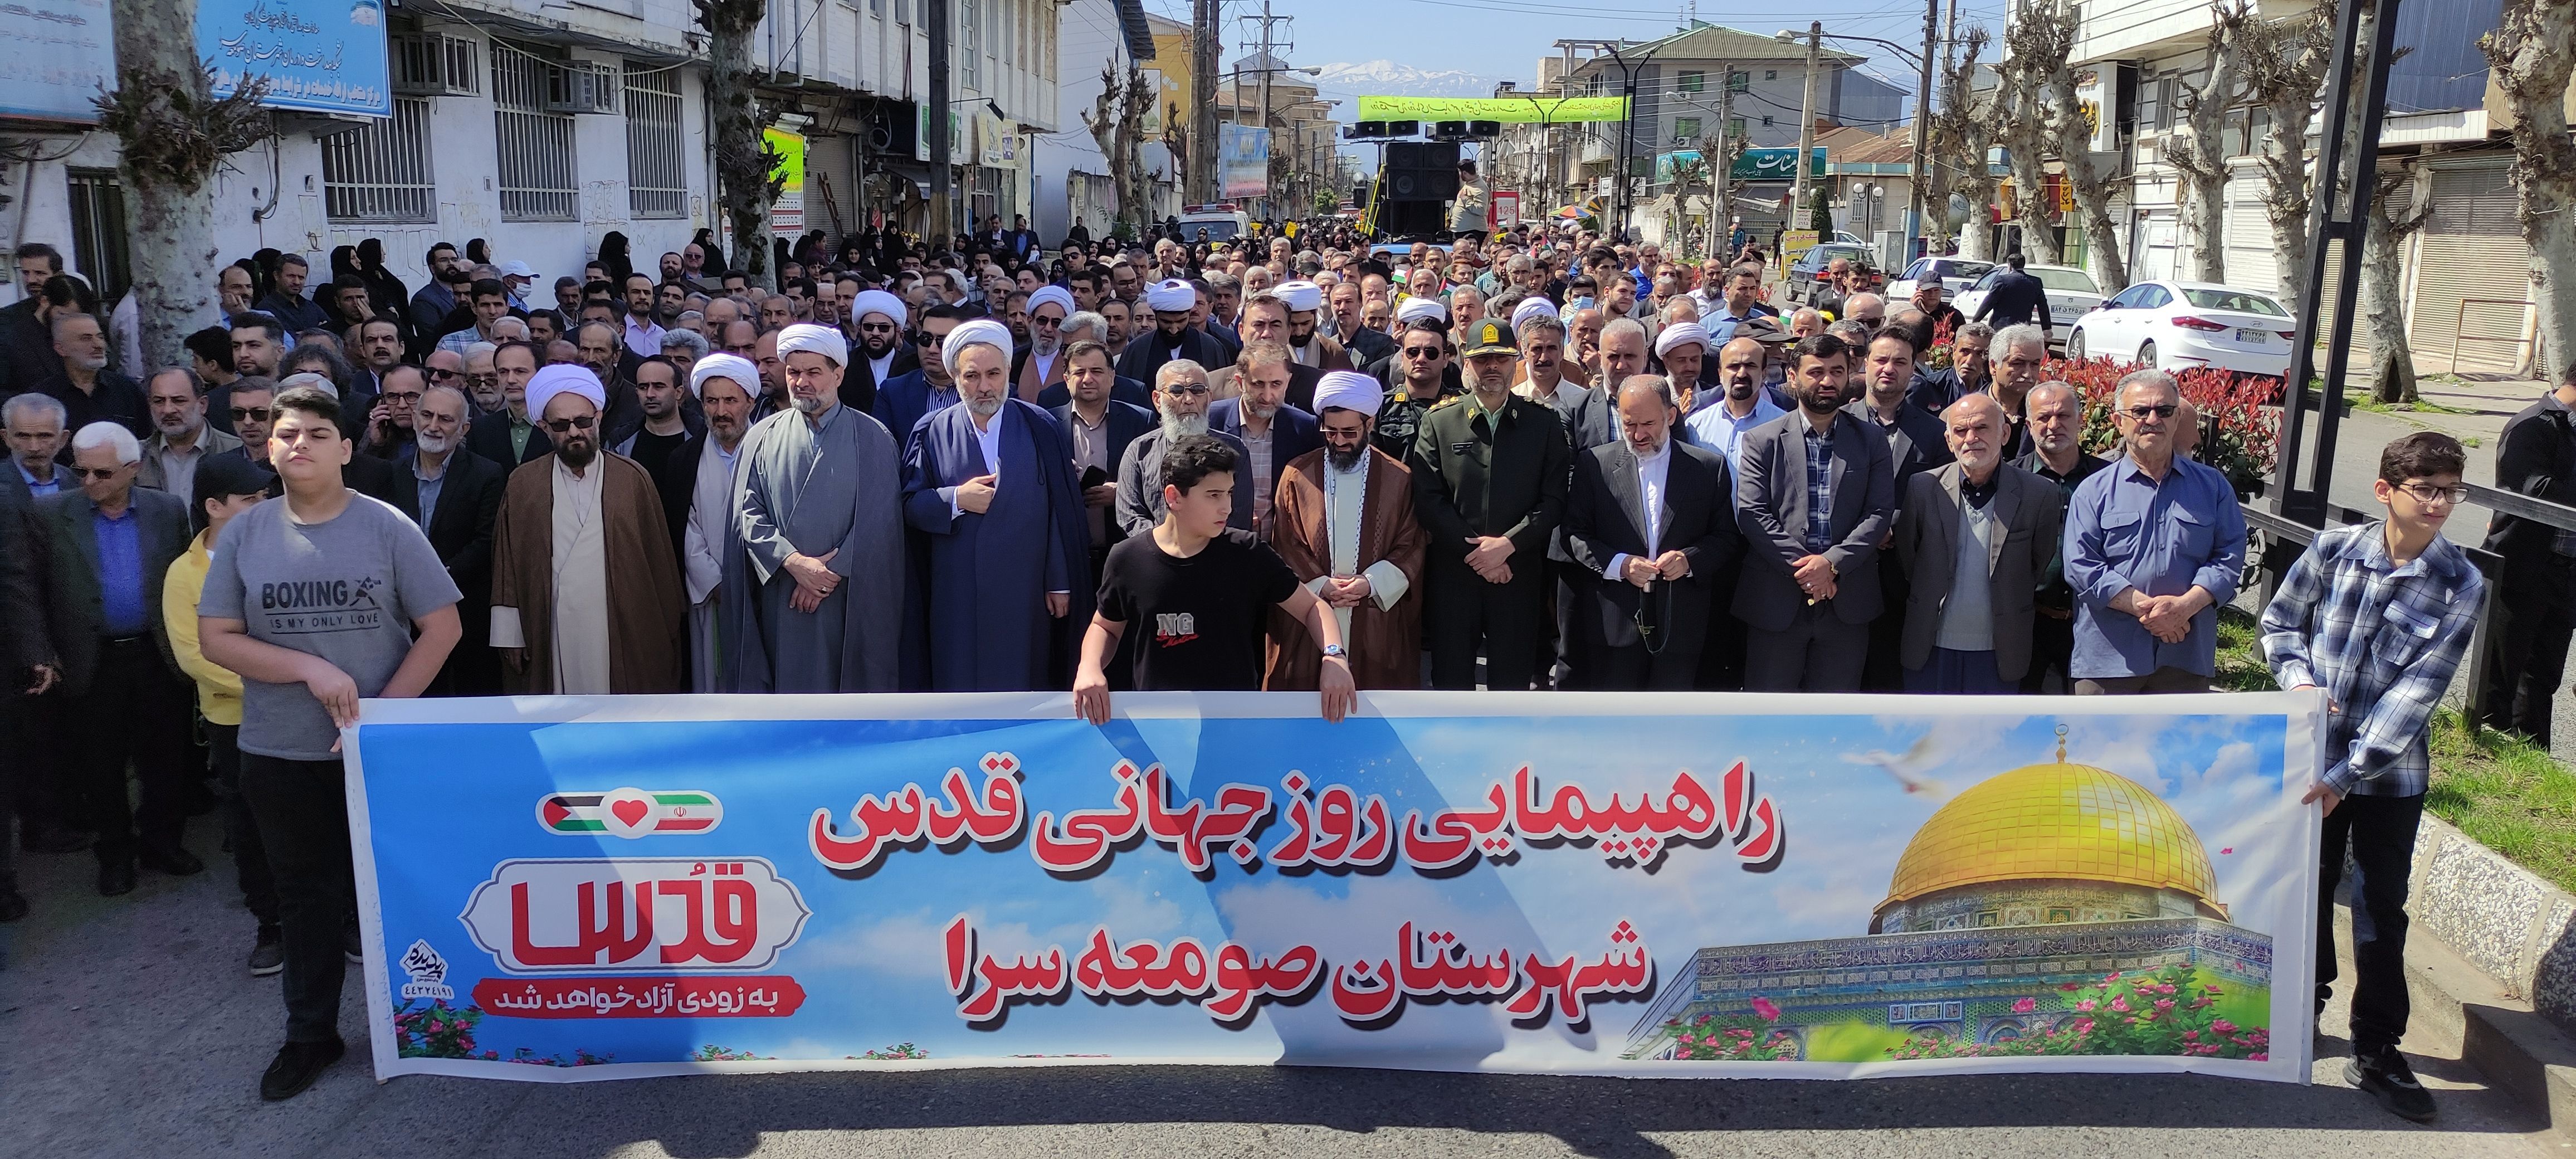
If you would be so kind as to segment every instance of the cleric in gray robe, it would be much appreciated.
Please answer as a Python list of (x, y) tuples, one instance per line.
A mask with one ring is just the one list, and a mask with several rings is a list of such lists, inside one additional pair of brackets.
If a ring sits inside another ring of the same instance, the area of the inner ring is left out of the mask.
[(721, 627), (726, 559), (742, 551), (734, 525), (735, 491), (751, 410), (762, 389), (755, 365), (739, 356), (717, 352), (694, 361), (689, 384), (704, 417), (705, 429), (668, 460), (662, 490), (667, 515), (676, 515), (682, 528), (680, 562), (690, 604), (688, 631), (692, 693), (726, 692)]
[(724, 587), (748, 596), (724, 600), (725, 682), (735, 692), (840, 692), (897, 690), (904, 567), (899, 455), (893, 438), (877, 420), (841, 404), (839, 390), (847, 362), (847, 342), (832, 328), (802, 323), (780, 331), (778, 349), (793, 408), (762, 419), (744, 439), (741, 470), (734, 487), (732, 528), (741, 548), (728, 553)]

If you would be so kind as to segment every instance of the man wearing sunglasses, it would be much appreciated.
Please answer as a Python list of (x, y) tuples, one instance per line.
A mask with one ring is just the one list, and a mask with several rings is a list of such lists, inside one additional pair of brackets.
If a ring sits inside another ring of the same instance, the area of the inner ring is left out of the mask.
[(527, 411), (552, 441), (553, 451), (519, 466), (510, 477), (493, 533), (493, 576), (490, 643), (502, 653), (504, 691), (518, 695), (667, 693), (683, 690), (685, 589), (654, 480), (636, 461), (602, 450), (602, 414), (608, 398), (597, 376), (580, 366), (547, 366), (534, 373), (525, 390)]
[(910, 335), (916, 364), (911, 371), (883, 381), (878, 389), (872, 413), (896, 439), (899, 447), (908, 447), (910, 434), (922, 418), (959, 402), (959, 393), (941, 354), (942, 342), (966, 319), (955, 306), (934, 305), (922, 311), (918, 329)]
[(1033, 402), (1038, 400), (1046, 387), (1063, 382), (1066, 370), (1062, 357), (1064, 346), (1062, 324), (1075, 310), (1071, 293), (1062, 287), (1049, 285), (1028, 294), (1024, 308), (1029, 339), (1016, 353), (1012, 370), (1014, 397)]
[[(848, 310), (857, 341), (853, 359), (841, 382), (841, 403), (861, 413), (873, 413), (877, 396), (885, 383), (918, 370), (921, 361), (903, 335), (910, 313), (900, 297), (882, 290), (862, 290), (851, 299)], [(893, 431), (898, 443), (908, 431)]]
[(2247, 530), (2232, 487), (2222, 473), (2176, 454), (2180, 393), (2175, 378), (2160, 371), (2138, 370), (2120, 380), (2114, 416), (2127, 453), (2077, 487), (2070, 501), (2063, 546), (2065, 579), (2077, 597), (2073, 658), (2069, 670), (2078, 694), (2207, 692), (2215, 670), (2215, 608), (2234, 598), (2242, 568)]

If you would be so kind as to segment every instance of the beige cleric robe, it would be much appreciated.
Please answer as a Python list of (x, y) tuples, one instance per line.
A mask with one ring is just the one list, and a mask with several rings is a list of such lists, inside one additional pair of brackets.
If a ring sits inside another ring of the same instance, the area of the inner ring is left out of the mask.
[[(514, 673), (504, 664), (503, 691), (516, 695), (545, 695), (569, 691), (603, 691), (617, 694), (682, 692), (686, 593), (653, 481), (637, 462), (612, 453), (602, 453), (588, 471), (597, 481), (595, 518), (573, 510), (558, 520), (558, 492), (572, 481), (553, 453), (519, 466), (510, 476), (493, 535), (493, 646), (524, 642), (525, 663)], [(588, 663), (576, 657), (569, 673), (558, 664), (559, 645), (588, 649), (591, 631), (605, 633), (606, 688), (595, 687)], [(599, 547), (596, 573), (585, 559), (565, 559), (563, 591), (557, 588), (556, 544), (584, 544), (594, 536)], [(579, 490), (566, 490), (567, 501), (589, 505)]]
[[(1401, 462), (1371, 447), (1363, 471), (1339, 478), (1332, 489), (1344, 516), (1338, 520), (1326, 494), (1327, 450), (1311, 451), (1292, 462), (1281, 475), (1274, 493), (1269, 529), (1270, 544), (1311, 591), (1328, 575), (1367, 575), (1374, 594), (1352, 609), (1339, 609), (1356, 686), (1365, 690), (1411, 690), (1420, 687), (1422, 575), (1427, 537), (1414, 515), (1409, 471)], [(1318, 685), (1320, 654), (1302, 624), (1274, 607), (1270, 614), (1266, 689), (1311, 690)], [(1356, 504), (1349, 492), (1363, 473), (1367, 482)], [(1355, 530), (1348, 515), (1355, 505), (1358, 517)]]

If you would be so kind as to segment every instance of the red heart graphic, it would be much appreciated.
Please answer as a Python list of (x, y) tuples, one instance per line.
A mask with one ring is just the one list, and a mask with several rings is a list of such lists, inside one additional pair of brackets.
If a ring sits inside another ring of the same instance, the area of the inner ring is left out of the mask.
[(616, 801), (610, 807), (611, 811), (625, 826), (632, 827), (639, 825), (650, 812), (651, 805), (644, 800), (630, 798)]

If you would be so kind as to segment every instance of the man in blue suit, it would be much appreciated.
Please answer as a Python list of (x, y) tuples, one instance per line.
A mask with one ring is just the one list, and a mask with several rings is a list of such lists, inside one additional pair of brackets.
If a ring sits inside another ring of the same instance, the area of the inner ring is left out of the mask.
[(1323, 445), (1314, 415), (1285, 403), (1294, 359), (1285, 343), (1257, 340), (1245, 348), (1235, 367), (1240, 396), (1213, 402), (1208, 410), (1209, 429), (1236, 437), (1248, 450), (1253, 481), (1253, 519), (1255, 533), (1266, 535), (1273, 492), (1286, 464)]
[(959, 402), (959, 391), (941, 355), (942, 343), (965, 319), (955, 306), (935, 305), (923, 311), (920, 326), (913, 338), (919, 358), (919, 367), (878, 384), (872, 413), (896, 439), (899, 446), (905, 445), (913, 429), (926, 416)]

